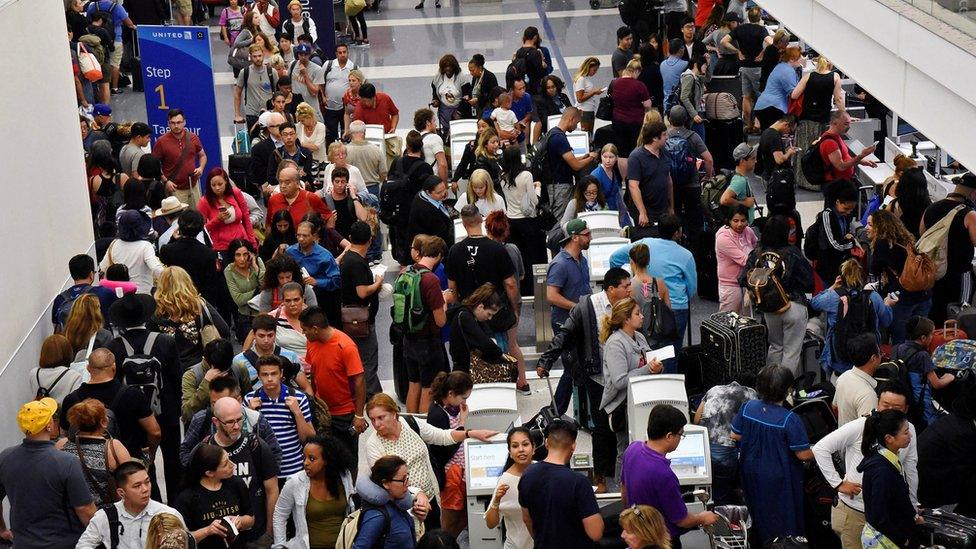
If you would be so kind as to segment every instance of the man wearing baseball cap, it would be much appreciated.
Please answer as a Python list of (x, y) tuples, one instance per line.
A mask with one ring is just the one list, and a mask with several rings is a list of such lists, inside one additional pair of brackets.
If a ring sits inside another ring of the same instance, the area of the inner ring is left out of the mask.
[(736, 164), (735, 172), (727, 188), (720, 199), (720, 204), (728, 208), (733, 208), (741, 204), (749, 208), (748, 220), (751, 224), (755, 217), (756, 200), (749, 187), (748, 178), (755, 168), (757, 160), (756, 147), (745, 143), (740, 143), (733, 151), (733, 159)]
[(920, 230), (921, 234), (947, 216), (953, 215), (947, 235), (947, 249), (952, 250), (947, 259), (945, 275), (936, 281), (933, 290), (932, 306), (928, 317), (939, 326), (947, 319), (947, 307), (950, 302), (967, 301), (969, 296), (963, 297), (963, 289), (971, 288), (973, 274), (971, 268), (976, 242), (976, 211), (973, 206), (976, 202), (976, 177), (970, 172), (954, 179), (955, 189), (943, 199), (932, 203), (923, 214)]
[(0, 452), (0, 501), (6, 497), (10, 503), (10, 529), (6, 524), (0, 507), (0, 540), (12, 541), (14, 537), (18, 547), (44, 547), (54, 549), (73, 548), (96, 510), (80, 461), (74, 456), (56, 449), (53, 441), (59, 434), (57, 418), (58, 404), (52, 397), (28, 402), (21, 407), (17, 415), (18, 427), (26, 435), (22, 443)]
[[(313, 50), (309, 44), (299, 44), (294, 47), (295, 60), (290, 63), (287, 75), (291, 78), (293, 94), (299, 94), (306, 98), (316, 98), (325, 82), (325, 76), (323, 67), (311, 61)], [(312, 100), (308, 102), (316, 112), (318, 119), (322, 119), (319, 101)]]

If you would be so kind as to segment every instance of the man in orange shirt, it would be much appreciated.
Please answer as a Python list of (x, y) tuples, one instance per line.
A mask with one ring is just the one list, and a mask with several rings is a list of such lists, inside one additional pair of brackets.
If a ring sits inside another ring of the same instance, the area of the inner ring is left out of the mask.
[(357, 346), (348, 335), (330, 326), (326, 315), (322, 308), (314, 306), (304, 310), (299, 318), (307, 341), (306, 362), (310, 365), (317, 395), (327, 403), (332, 417), (332, 434), (345, 444), (354, 457), (358, 459), (358, 435), (365, 431), (367, 424), (364, 414), (365, 392), (364, 370)]

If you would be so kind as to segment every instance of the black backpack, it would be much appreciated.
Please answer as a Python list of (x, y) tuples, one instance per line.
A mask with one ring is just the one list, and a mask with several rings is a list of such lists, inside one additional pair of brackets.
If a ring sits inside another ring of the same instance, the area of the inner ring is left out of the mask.
[(863, 333), (874, 333), (877, 325), (876, 313), (870, 295), (872, 290), (850, 289), (840, 288), (837, 292), (841, 299), (831, 338), (833, 357), (847, 363), (852, 361), (847, 343), (851, 339)]
[[(924, 427), (926, 423), (924, 413), (924, 406), (925, 398), (928, 387), (928, 383), (922, 375), (921, 391), (916, 399), (913, 382), (912, 384), (910, 376), (910, 362), (921, 350), (917, 349), (903, 357), (892, 356), (889, 360), (880, 364), (876, 370), (873, 377), (880, 383), (887, 381), (899, 381), (904, 388), (908, 389), (908, 395), (907, 402), (909, 406), (908, 417), (910, 422), (918, 427)], [(898, 354), (897, 347), (892, 352), (893, 356)]]
[(415, 195), (411, 182), (411, 177), (419, 166), (425, 165), (423, 161), (415, 162), (405, 173), (403, 169), (403, 157), (401, 156), (395, 161), (395, 168), (390, 175), (389, 179), (381, 188), (379, 200), (379, 219), (389, 226), (405, 226), (409, 220), (410, 205)]
[(833, 139), (840, 142), (840, 138), (831, 134), (824, 133), (806, 149), (800, 159), (802, 173), (809, 183), (816, 185), (824, 185), (827, 166), (826, 166), (820, 153), (820, 146), (824, 139)]
[(817, 261), (820, 255), (819, 240), (819, 236), (823, 229), (822, 216), (822, 212), (817, 214), (815, 222), (808, 227), (804, 233), (803, 252), (809, 261)]
[(76, 300), (81, 296), (92, 292), (94, 286), (88, 285), (80, 292), (73, 296), (71, 295), (72, 289), (66, 290), (60, 294), (62, 300), (58, 307), (55, 315), (59, 332), (63, 332), (65, 326), (72, 307)]
[(49, 387), (43, 387), (40, 383), (39, 376), (41, 369), (37, 367), (35, 376), (38, 386), (38, 388), (35, 394), (35, 400), (40, 400), (51, 396), (51, 393), (55, 387), (70, 370), (70, 368), (66, 368), (51, 384)]
[(160, 395), (163, 386), (162, 377), (162, 365), (158, 359), (150, 354), (159, 332), (150, 332), (140, 353), (136, 353), (134, 349), (123, 334), (120, 338), (128, 356), (121, 364), (119, 378), (125, 385), (136, 388), (144, 393), (154, 414), (158, 415), (162, 413)]
[(795, 176), (791, 167), (788, 166), (776, 168), (769, 176), (766, 193), (766, 200), (770, 215), (774, 215), (779, 214), (788, 215), (795, 209), (796, 205)]
[[(94, 9), (91, 14), (100, 13), (105, 17), (106, 22), (104, 28), (108, 33), (113, 43), (121, 39), (115, 35), (115, 24), (114, 11), (119, 4), (116, 0), (112, 2), (108, 10), (104, 10), (100, 9), (101, 5), (104, 0), (89, 0), (84, 6), (84, 11), (87, 13), (90, 6), (94, 5)], [(91, 16), (89, 15), (89, 21), (91, 20)]]
[(535, 181), (540, 181), (544, 185), (552, 182), (552, 171), (549, 165), (548, 158), (548, 144), (553, 128), (541, 135), (537, 141), (529, 151), (526, 158), (529, 169)]

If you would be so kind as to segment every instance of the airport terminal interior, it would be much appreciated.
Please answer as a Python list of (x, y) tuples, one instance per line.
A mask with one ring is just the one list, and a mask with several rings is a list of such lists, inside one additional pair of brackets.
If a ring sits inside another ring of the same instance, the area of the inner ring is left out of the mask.
[[(892, 177), (896, 177), (896, 155), (920, 167), (917, 176), (931, 202), (937, 202), (966, 188), (967, 168), (976, 162), (976, 153), (971, 145), (976, 137), (976, 45), (976, 25), (966, 0), (856, 0), (848, 2), (828, 2), (821, 0), (725, 0), (728, 14), (716, 21), (742, 23), (755, 8), (761, 15), (761, 22), (769, 36), (786, 34), (790, 47), (798, 48), (803, 57), (794, 65), (798, 74), (817, 73), (817, 58), (829, 59), (838, 78), (843, 105), (833, 104), (832, 111), (845, 111), (852, 118), (844, 136), (846, 157), (856, 156), (851, 179), (857, 194), (853, 212), (846, 212), (859, 225), (867, 211), (889, 203), (884, 197)], [(382, 0), (380, 10), (367, 9), (364, 13), (368, 28), (368, 44), (356, 43), (349, 39), (350, 26), (341, 0), (336, 3), (327, 19), (335, 22), (335, 44), (347, 44), (349, 58), (378, 92), (387, 93), (399, 109), (399, 125), (385, 137), (399, 137), (400, 147), (412, 129), (413, 111), (432, 106), (432, 81), (438, 70), (438, 63), (445, 54), (452, 54), (459, 62), (461, 72), (467, 73), (467, 62), (477, 55), (484, 56), (485, 68), (495, 73), (502, 87), (514, 52), (523, 46), (523, 31), (534, 26), (552, 64), (547, 71), (565, 83), (565, 93), (576, 105), (577, 75), (586, 58), (595, 57), (600, 65), (590, 78), (596, 88), (606, 88), (614, 79), (611, 63), (618, 49), (618, 35), (625, 9), (647, 10), (637, 16), (639, 27), (666, 32), (666, 25), (684, 24), (685, 19), (664, 13), (675, 4), (676, 0), (621, 0), (570, 0), (439, 0), (426, 0), (417, 6), (414, 0)], [(571, 375), (558, 360), (548, 379), (535, 373), (538, 360), (554, 339), (547, 264), (525, 265), (525, 277), (531, 280), (522, 292), (521, 311), (516, 329), (517, 341), (507, 343), (519, 347), (524, 358), (526, 386), (517, 388), (515, 383), (476, 384), (466, 402), (470, 412), (465, 429), (488, 429), (501, 432), (490, 441), (466, 440), (462, 445), (462, 455), (467, 465), (462, 480), (466, 487), (464, 506), (468, 525), (456, 539), (463, 549), (507, 549), (504, 528), (487, 528), (482, 516), (493, 501), (497, 483), (509, 456), (504, 433), (513, 427), (542, 422), (554, 400), (553, 393), (562, 377)], [(670, 357), (668, 373), (632, 377), (625, 391), (627, 437), (630, 442), (647, 439), (647, 418), (655, 404), (670, 404), (682, 411), (690, 421), (682, 431), (680, 444), (667, 457), (684, 493), (689, 513), (701, 513), (715, 506), (709, 499), (714, 473), (712, 452), (714, 443), (705, 427), (691, 423), (705, 390), (718, 383), (707, 382), (718, 378), (702, 371), (703, 365), (725, 364), (732, 374), (720, 376), (722, 385), (738, 378), (735, 364), (745, 364), (745, 352), (738, 347), (745, 339), (744, 331), (714, 328), (717, 318), (735, 327), (738, 316), (729, 321), (728, 308), (720, 304), (718, 294), (703, 296), (701, 291), (689, 297), (687, 331), (678, 334), (678, 341), (650, 352)], [(214, 85), (212, 90), (192, 82), (174, 83), (205, 94), (213, 94), (216, 106), (216, 132), (219, 136), (221, 158), (209, 158), (208, 167), (222, 165), (234, 175), (228, 159), (239, 151), (239, 141), (234, 109), (236, 71), (227, 63), (231, 49), (221, 38), (220, 14), (227, 0), (192, 0), (202, 5), (196, 27), (208, 31)], [(794, 387), (797, 406), (824, 395), (827, 386), (832, 397), (839, 373), (821, 361), (825, 346), (834, 348), (830, 332), (836, 324), (838, 304), (829, 313), (818, 317), (811, 305), (809, 322), (800, 331), (803, 342), (794, 364), (782, 364), (800, 379), (806, 374), (809, 393)], [(72, 284), (68, 279), (63, 288), (44, 288), (47, 310), (30, 310), (31, 323), (9, 326), (17, 335), (18, 347), (0, 357), (0, 364), (7, 361), (2, 371), (2, 399), (18, 403), (33, 397), (21, 382), (35, 364), (41, 340), (50, 334), (51, 297)], [(613, 262), (610, 255), (631, 244), (616, 212), (581, 212), (579, 218), (587, 220), (592, 239), (583, 254), (589, 261), (586, 273), (594, 294), (602, 292), (601, 282)], [(394, 397), (404, 410), (407, 394), (403, 373), (394, 369), (402, 367), (402, 347), (390, 345), (388, 337), (393, 321), (389, 294), (381, 296), (374, 326), (378, 338), (378, 376), (384, 392)], [(108, 104), (113, 123), (147, 121), (155, 104), (145, 98), (154, 90), (135, 91), (130, 83), (112, 91)], [(825, 195), (819, 188), (792, 187), (795, 199), (789, 221), (796, 242), (817, 221), (825, 211)], [(715, 136), (702, 140), (709, 148), (720, 147), (728, 150), (712, 150), (710, 157), (731, 179), (743, 142), (752, 147), (760, 145), (760, 131), (743, 128), (732, 143), (719, 142)], [(724, 536), (695, 527), (680, 536), (681, 546), (688, 548), (745, 547), (745, 532), (731, 528)], [(737, 124), (745, 102), (741, 75), (714, 75), (703, 79), (705, 96), (728, 98), (734, 105)], [(569, 467), (595, 483), (592, 418), (584, 417)], [(830, 508), (826, 508), (827, 516), (818, 518), (802, 517), (810, 530), (811, 519), (819, 532), (777, 547), (842, 547), (856, 547), (845, 538), (832, 537)], [(760, 207), (759, 217), (771, 217), (779, 211), (767, 198), (770, 180), (750, 171), (740, 173), (746, 182), (743, 192), (735, 201), (752, 199), (751, 205)], [(626, 507), (621, 501), (619, 476), (605, 478), (597, 499), (607, 517)], [(385, 238), (381, 256), (374, 261), (387, 284), (395, 284), (401, 267), (390, 251), (390, 232), (384, 223), (380, 230)], [(953, 356), (957, 363), (947, 366), (936, 352), (937, 376), (976, 367), (976, 341), (972, 347)], [(971, 287), (964, 286), (970, 295), (939, 300), (950, 305), (948, 316), (963, 325), (965, 316), (970, 323), (976, 320), (976, 312), (970, 307)], [(702, 350), (727, 348), (728, 354), (720, 359), (693, 358), (698, 370), (693, 383), (688, 380), (688, 349)], [(450, 172), (457, 171), (465, 144), (476, 137), (473, 132), (444, 146)], [(577, 130), (570, 140), (574, 154), (600, 151), (591, 144), (601, 141), (591, 133)], [(766, 349), (773, 344), (764, 334), (772, 312), (764, 322), (757, 308), (756, 320), (741, 320), (763, 328), (763, 338), (759, 353), (764, 366)], [(687, 17), (694, 18), (701, 5), (722, 9), (723, 0), (687, 0)], [(585, 390), (575, 387), (566, 415), (575, 418), (580, 414), (580, 398), (586, 398)], [(888, 330), (872, 326), (878, 333), (880, 345), (878, 355), (888, 357), (892, 351)], [(935, 416), (954, 413), (953, 403), (936, 391)], [(359, 475), (368, 475), (366, 433), (359, 440)], [(953, 545), (943, 540), (944, 547), (976, 547), (976, 519), (958, 528), (971, 532), (969, 545)], [(955, 248), (941, 247), (943, 269), (947, 261), (944, 254), (971, 254), (969, 242)], [(92, 238), (84, 237), (89, 248), (75, 250), (68, 256), (49, 259), (60, 266), (74, 253), (96, 253)], [(19, 435), (9, 426), (3, 428), (2, 447), (17, 445)], [(0, 18), (4, 17), (4, 11), (35, 0), (0, 0)], [(166, 10), (165, 25), (180, 24), (168, 1), (159, 0)], [(880, 307), (888, 307), (887, 316), (876, 314), (891, 323), (891, 307), (899, 298), (895, 290)], [(818, 280), (818, 285), (802, 292), (812, 296), (830, 286), (833, 280)], [(599, 547), (621, 547), (618, 529), (611, 540), (604, 540)], [(784, 356), (783, 320), (777, 320), (780, 356)], [(934, 328), (948, 340), (967, 339), (966, 335), (951, 337), (940, 322)], [(74, 131), (74, 110), (68, 109), (69, 116), (58, 123)], [(155, 3), (155, 0), (122, 0), (122, 4), (132, 12), (132, 5)], [(456, 241), (466, 236), (461, 219), (454, 220)], [(700, 263), (710, 254), (692, 247), (693, 259)], [(807, 308), (791, 295), (786, 297), (786, 307)], [(700, 97), (700, 115), (712, 114), (707, 100)], [(88, 109), (80, 107), (81, 116), (93, 116), (104, 103)], [(874, 243), (865, 235), (855, 246), (873, 249)], [(316, 10), (327, 10), (328, 1), (310, 0)], [(705, 120), (705, 132), (721, 126), (715, 120)], [(162, 478), (163, 458), (156, 454), (156, 472)], [(716, 342), (718, 332), (732, 334), (728, 342)], [(162, 498), (172, 500), (166, 492), (165, 482), (158, 482)], [(611, 121), (596, 119), (596, 128), (611, 126)], [(861, 248), (860, 263), (859, 269), (869, 269)], [(877, 277), (865, 275), (862, 282), (878, 283)], [(749, 158), (756, 150), (747, 147), (741, 158)], [(234, 340), (234, 354), (242, 351), (241, 341)], [(642, 356), (641, 368), (657, 355)], [(808, 471), (819, 464), (810, 457), (806, 466)], [(714, 52), (707, 50), (706, 59), (719, 60)], [(825, 124), (815, 130), (814, 138), (829, 127)], [(333, 29), (318, 29), (319, 36), (333, 33)], [(172, 5), (190, 4), (190, 0), (173, 0)], [(531, 163), (532, 145), (523, 151)], [(762, 543), (751, 539), (748, 546), (763, 547)], [(389, 146), (381, 134), (378, 143), (383, 147)], [(461, 177), (461, 194), (469, 182)], [(702, 31), (701, 19), (697, 19), (696, 34)], [(442, 136), (452, 136), (451, 131), (442, 128)], [(785, 150), (789, 150), (795, 141), (790, 137)], [(662, 50), (656, 63), (668, 57)], [(831, 239), (829, 228), (821, 241)], [(930, 285), (924, 291), (931, 302)], [(12, 403), (2, 410), (17, 410)], [(91, 233), (91, 225), (78, 230)], [(792, 160), (799, 166), (801, 153)], [(966, 226), (970, 234), (976, 234), (976, 229)], [(2, 508), (9, 515), (9, 501)], [(712, 262), (717, 250), (711, 245)], [(828, 411), (828, 415), (837, 413), (836, 406)], [(944, 391), (942, 381), (934, 387)], [(886, 545), (863, 545), (867, 547), (890, 547)], [(562, 233), (556, 240), (556, 248), (562, 240)], [(969, 284), (970, 269), (963, 284)], [(946, 311), (937, 317), (946, 321)], [(710, 63), (707, 70), (714, 71), (716, 66)], [(682, 368), (669, 369), (672, 362)], [(449, 202), (458, 198), (452, 191)], [(699, 270), (698, 285), (704, 281)], [(704, 161), (695, 166), (706, 169)], [(843, 273), (838, 266), (832, 274)], [(874, 154), (858, 154), (866, 149)], [(50, 28), (64, 29), (59, 23)], [(788, 113), (794, 113), (792, 100)], [(912, 501), (917, 503), (913, 486)], [(837, 418), (830, 419), (836, 429)], [(13, 414), (3, 422), (11, 423)], [(625, 269), (634, 269), (624, 261)], [(572, 234), (565, 241), (574, 242)], [(667, 41), (659, 34), (656, 40)], [(904, 273), (898, 281), (905, 283)], [(80, 206), (87, 211), (88, 203)], [(901, 340), (905, 340), (903, 325)], [(189, 126), (197, 121), (187, 120)]]

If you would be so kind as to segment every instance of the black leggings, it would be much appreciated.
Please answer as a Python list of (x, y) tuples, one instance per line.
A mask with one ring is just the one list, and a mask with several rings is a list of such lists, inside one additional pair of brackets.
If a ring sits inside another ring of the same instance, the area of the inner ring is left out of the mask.
[(353, 30), (353, 36), (362, 40), (368, 39), (368, 35), (366, 22), (364, 14), (366, 10), (364, 9), (355, 15), (348, 18)]

